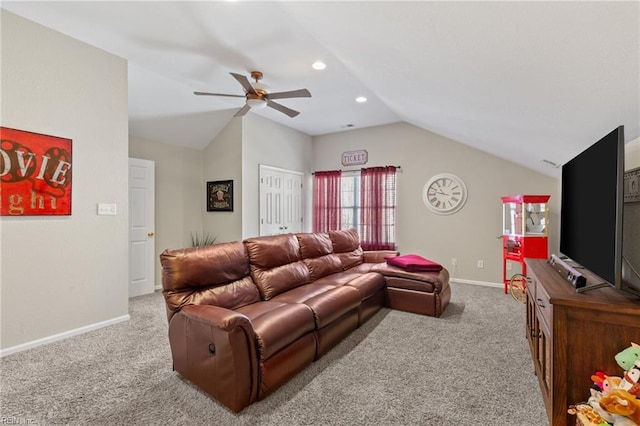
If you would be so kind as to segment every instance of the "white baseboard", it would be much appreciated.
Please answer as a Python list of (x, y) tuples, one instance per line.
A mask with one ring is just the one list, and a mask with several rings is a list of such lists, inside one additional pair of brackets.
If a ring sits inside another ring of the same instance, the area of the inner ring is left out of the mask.
[(96, 323), (43, 338), (4, 349), (0, 349), (0, 358), (19, 352), (47, 344), (66, 339), (67, 338), (78, 335), (129, 320), (131, 315), (126, 315), (97, 323)]
[(504, 284), (502, 283), (485, 282), (485, 281), (470, 280), (457, 278), (450, 278), (450, 282), (454, 282), (466, 284), (478, 285), (483, 286), (500, 288), (504, 288)]

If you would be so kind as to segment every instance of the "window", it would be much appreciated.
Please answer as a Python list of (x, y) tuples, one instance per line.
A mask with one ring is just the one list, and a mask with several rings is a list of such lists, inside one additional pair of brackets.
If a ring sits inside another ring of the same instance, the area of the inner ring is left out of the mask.
[[(324, 172), (317, 172), (314, 177), (314, 232), (320, 232), (332, 229), (343, 229), (356, 228), (360, 236), (363, 249), (368, 250), (395, 250), (396, 190), (396, 168), (392, 166), (367, 168), (355, 173), (343, 173), (338, 171)], [(340, 211), (339, 216), (334, 213)], [(339, 188), (339, 192), (334, 189)]]
[(340, 194), (341, 198), (341, 229), (348, 229), (353, 228), (360, 231), (360, 183), (361, 181), (359, 172), (351, 175), (347, 175), (343, 174), (341, 178), (341, 190)]
[(361, 194), (361, 209), (360, 213), (361, 221), (359, 231), (361, 238), (361, 245), (364, 250), (396, 250), (395, 237), (396, 182), (396, 168), (391, 166), (362, 169), (360, 186)]

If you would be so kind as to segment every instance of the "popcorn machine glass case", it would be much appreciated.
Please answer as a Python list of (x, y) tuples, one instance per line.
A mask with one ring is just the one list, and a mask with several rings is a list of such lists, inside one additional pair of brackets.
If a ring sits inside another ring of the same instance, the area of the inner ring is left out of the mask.
[(548, 205), (549, 195), (515, 195), (511, 196), (501, 197), (503, 204), (503, 274), (504, 290), (507, 294), (510, 277), (507, 276), (507, 261), (521, 262), (522, 274), (526, 276), (526, 269), (525, 258), (548, 258)]

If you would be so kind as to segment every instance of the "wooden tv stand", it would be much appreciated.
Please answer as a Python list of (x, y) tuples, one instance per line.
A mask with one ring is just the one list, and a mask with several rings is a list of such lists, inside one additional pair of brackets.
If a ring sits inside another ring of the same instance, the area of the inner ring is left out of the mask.
[(549, 419), (549, 424), (554, 426), (575, 425), (575, 417), (567, 413), (568, 406), (589, 399), (589, 389), (592, 384), (591, 375), (602, 370), (606, 375), (622, 376), (624, 372), (615, 362), (614, 356), (633, 342), (640, 344), (640, 298), (619, 291), (610, 287), (595, 289), (580, 293), (543, 259), (526, 259), (528, 276), (526, 310), (526, 336), (529, 344), (536, 373)]

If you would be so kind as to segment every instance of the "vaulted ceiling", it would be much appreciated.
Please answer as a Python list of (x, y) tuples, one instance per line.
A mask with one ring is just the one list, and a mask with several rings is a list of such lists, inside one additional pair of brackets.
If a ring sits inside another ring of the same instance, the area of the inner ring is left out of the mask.
[[(311, 136), (404, 121), (538, 171), (557, 177), (558, 169), (546, 166), (542, 160), (562, 164), (617, 126), (624, 124), (627, 142), (640, 136), (640, 2), (617, 2), (361, 2), (262, 2), (226, 1), (210, 2), (2, 2), (2, 8), (129, 60), (129, 103), (130, 135), (202, 149), (245, 103), (241, 98), (194, 96), (194, 90), (243, 95), (242, 88), (229, 72), (246, 74), (255, 69), (264, 72), (264, 81), (274, 92), (308, 88), (313, 98), (283, 99), (277, 102), (301, 112), (295, 119), (269, 108), (250, 111)], [(311, 63), (320, 59), (328, 65), (324, 71), (312, 70)], [(366, 103), (354, 102), (359, 95), (368, 98)]]

